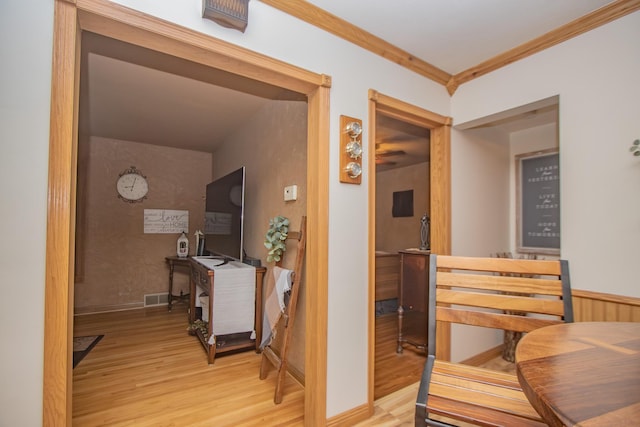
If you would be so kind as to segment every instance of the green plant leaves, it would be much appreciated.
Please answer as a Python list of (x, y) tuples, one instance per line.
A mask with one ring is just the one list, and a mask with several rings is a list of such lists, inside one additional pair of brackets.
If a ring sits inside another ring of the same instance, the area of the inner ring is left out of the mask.
[(269, 228), (265, 236), (264, 246), (268, 249), (267, 262), (277, 262), (282, 259), (282, 255), (286, 250), (286, 246), (284, 242), (287, 238), (289, 226), (289, 219), (282, 216), (277, 216), (269, 220)]

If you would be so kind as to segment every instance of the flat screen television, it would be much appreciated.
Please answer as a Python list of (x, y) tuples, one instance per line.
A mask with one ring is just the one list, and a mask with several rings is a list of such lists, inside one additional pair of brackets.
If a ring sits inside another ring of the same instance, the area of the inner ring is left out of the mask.
[(243, 245), (244, 223), (245, 177), (245, 167), (241, 168), (213, 181), (206, 186), (206, 195), (204, 229), (205, 250), (209, 255), (220, 256), (240, 261), (244, 260), (244, 249)]

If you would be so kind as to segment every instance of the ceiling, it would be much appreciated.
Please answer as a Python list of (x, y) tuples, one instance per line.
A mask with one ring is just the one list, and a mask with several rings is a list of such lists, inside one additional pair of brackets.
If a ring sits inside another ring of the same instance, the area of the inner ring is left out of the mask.
[(390, 0), (306, 0), (317, 6), (392, 44), (450, 74), (458, 73), (570, 22), (613, 1), (610, 0)]
[[(275, 87), (90, 33), (83, 33), (80, 128), (81, 134), (210, 152), (267, 103), (277, 100), (305, 101), (304, 96)], [(397, 0), (391, 2), (378, 0), (307, 0), (313, 4), (343, 19), (450, 74), (458, 73), (574, 20), (610, 2), (606, 0), (557, 1), (553, 0)], [(378, 146), (408, 153), (395, 159), (388, 155), (385, 160), (397, 161), (395, 167), (426, 160), (428, 153), (428, 131), (404, 126), (391, 120), (379, 119)], [(527, 111), (527, 118), (501, 119), (499, 125), (509, 132), (531, 125), (531, 114)], [(556, 121), (557, 111), (544, 111), (535, 118), (540, 123)], [(388, 141), (395, 141), (395, 147), (389, 146)]]

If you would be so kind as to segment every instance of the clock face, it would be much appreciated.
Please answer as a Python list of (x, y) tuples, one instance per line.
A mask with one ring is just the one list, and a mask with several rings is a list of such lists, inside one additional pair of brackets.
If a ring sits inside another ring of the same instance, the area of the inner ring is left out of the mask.
[(148, 192), (148, 183), (145, 177), (139, 173), (135, 172), (126, 172), (118, 178), (116, 186), (119, 196), (126, 201), (131, 202), (140, 201), (145, 198)]

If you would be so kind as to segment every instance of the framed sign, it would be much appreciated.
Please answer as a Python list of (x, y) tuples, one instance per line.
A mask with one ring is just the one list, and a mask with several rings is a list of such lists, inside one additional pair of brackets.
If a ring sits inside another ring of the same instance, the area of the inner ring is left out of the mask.
[(187, 232), (189, 231), (189, 210), (152, 209), (144, 209), (144, 234), (169, 234)]
[(549, 150), (523, 154), (516, 156), (516, 205), (517, 251), (524, 253), (552, 254), (556, 255), (560, 253), (560, 190), (559, 159), (558, 150), (554, 148)]

